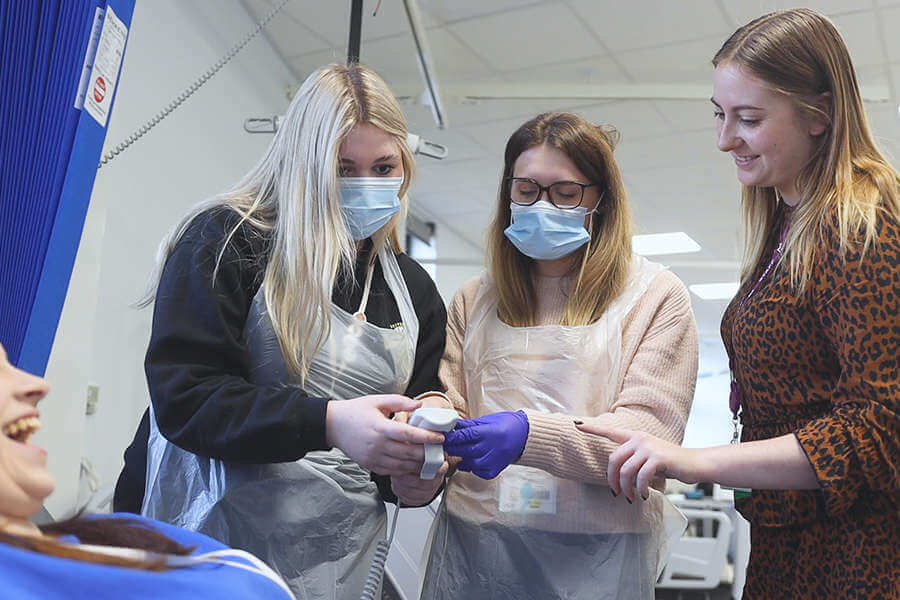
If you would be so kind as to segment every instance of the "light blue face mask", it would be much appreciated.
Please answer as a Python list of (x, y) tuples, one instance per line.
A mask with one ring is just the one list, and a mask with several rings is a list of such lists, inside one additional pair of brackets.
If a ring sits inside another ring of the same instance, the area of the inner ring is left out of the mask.
[(354, 240), (362, 240), (368, 238), (388, 223), (402, 206), (398, 195), (403, 182), (403, 177), (354, 177), (354, 178), (339, 178), (339, 187), (341, 202), (341, 207), (351, 234)]
[(520, 252), (534, 259), (543, 260), (552, 260), (567, 256), (585, 244), (590, 240), (590, 235), (584, 226), (585, 217), (594, 211), (589, 211), (583, 207), (568, 209), (560, 209), (548, 202), (541, 200), (530, 206), (524, 206), (511, 203), (511, 224), (504, 231), (506, 236)]

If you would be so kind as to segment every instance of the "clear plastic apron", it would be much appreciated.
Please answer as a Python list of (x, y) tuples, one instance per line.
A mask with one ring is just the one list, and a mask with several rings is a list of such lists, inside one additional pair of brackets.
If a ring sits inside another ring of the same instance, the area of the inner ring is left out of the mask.
[[(169, 443), (158, 430), (151, 406), (146, 490), (141, 514), (203, 533), (258, 556), (278, 572), (299, 599), (338, 600), (359, 598), (377, 541), (385, 534), (386, 518), (384, 507), (369, 473), (338, 450), (310, 452), (296, 462), (268, 464), (239, 464), (198, 456)], [(412, 374), (418, 333), (418, 319), (394, 254), (388, 247), (377, 253), (387, 284), (398, 306), (403, 326), (396, 328), (379, 328), (333, 305), (330, 336), (313, 358), (304, 388), (310, 395), (344, 400), (368, 394), (403, 393)], [(262, 287), (253, 299), (243, 332), (253, 362), (248, 380), (259, 385), (300, 385), (298, 380), (289, 376), (266, 308)]]
[[(665, 517), (676, 538), (684, 528), (683, 518), (661, 493), (652, 489), (650, 500), (628, 504), (623, 497), (613, 498), (607, 486), (562, 479), (538, 469), (512, 465), (491, 481), (461, 471), (452, 475), (431, 531), (430, 552), (422, 585), (422, 599), (480, 598), (553, 599), (653, 599), (654, 585), (666, 544)], [(663, 267), (635, 256), (626, 288), (597, 322), (586, 326), (559, 326), (511, 327), (498, 319), (496, 292), (487, 278), (480, 285), (467, 326), (463, 355), (469, 417), (527, 408), (543, 412), (593, 416), (609, 411), (615, 398), (621, 369), (622, 321)]]

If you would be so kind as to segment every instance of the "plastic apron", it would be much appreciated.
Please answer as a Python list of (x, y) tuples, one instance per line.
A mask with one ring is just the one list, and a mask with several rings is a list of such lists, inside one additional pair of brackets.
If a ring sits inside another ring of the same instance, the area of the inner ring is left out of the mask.
[[(421, 594), (422, 599), (480, 598), (553, 599), (653, 599), (656, 578), (667, 555), (665, 523), (671, 527), (669, 535), (678, 538), (687, 522), (659, 491), (652, 490), (650, 500), (628, 504), (623, 497), (613, 498), (607, 486), (562, 479), (535, 468), (512, 465), (491, 481), (463, 472), (456, 472), (447, 484), (440, 509), (432, 527), (430, 549)], [(543, 412), (582, 416), (608, 412), (615, 398), (621, 368), (622, 325), (625, 317), (663, 267), (635, 256), (626, 288), (597, 322), (586, 326), (559, 326), (511, 327), (498, 319), (496, 295), (492, 284), (485, 278), (476, 296), (464, 339), (463, 356), (469, 417), (527, 408)]]
[[(151, 406), (147, 482), (142, 514), (200, 532), (258, 556), (278, 572), (299, 599), (359, 599), (377, 541), (385, 535), (386, 517), (384, 506), (369, 472), (337, 450), (310, 452), (296, 462), (268, 464), (239, 464), (194, 455), (168, 442), (158, 430)], [(411, 299), (393, 252), (385, 247), (377, 254), (388, 286), (397, 303), (403, 324), (397, 328), (380, 328), (332, 305), (330, 335), (313, 359), (304, 388), (311, 395), (343, 400), (370, 394), (403, 393), (412, 374), (419, 326)], [(265, 305), (262, 287), (253, 299), (243, 332), (253, 362), (248, 380), (259, 385), (299, 385), (299, 381), (289, 375)], [(365, 292), (361, 312), (368, 297)]]

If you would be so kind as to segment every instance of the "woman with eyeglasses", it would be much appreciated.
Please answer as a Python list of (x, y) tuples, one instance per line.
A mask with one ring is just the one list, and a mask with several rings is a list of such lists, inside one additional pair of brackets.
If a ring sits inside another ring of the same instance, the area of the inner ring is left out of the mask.
[(703, 480), (737, 488), (736, 507), (750, 523), (752, 544), (743, 599), (900, 599), (900, 248), (900, 175), (879, 150), (871, 134), (848, 50), (834, 23), (810, 9), (793, 9), (764, 15), (736, 30), (713, 57), (713, 103), (719, 149), (732, 155), (743, 190), (745, 249), (740, 289), (723, 316), (721, 332), (731, 362), (734, 427), (743, 422), (739, 444), (690, 450), (649, 434), (601, 422), (585, 422), (580, 428), (621, 444), (608, 464), (611, 487), (630, 498), (647, 491), (647, 482), (663, 475), (691, 483)]
[(433, 529), (422, 598), (434, 599), (469, 598), (591, 598), (652, 599), (667, 510), (665, 498), (656, 490), (635, 502), (611, 493), (606, 478), (607, 458), (616, 444), (576, 431), (571, 421), (595, 418), (612, 426), (640, 429), (680, 443), (692, 398), (697, 369), (697, 332), (686, 288), (671, 272), (631, 252), (632, 220), (621, 177), (613, 156), (614, 134), (571, 113), (546, 113), (523, 124), (508, 140), (495, 218), (488, 232), (488, 272), (461, 287), (448, 312), (447, 343), (439, 374), (457, 410), (466, 417), (446, 436), (445, 451), (461, 460), (447, 485)]
[(263, 158), (232, 189), (190, 211), (161, 245), (152, 331), (145, 364), (151, 399), (150, 410), (127, 456), (117, 490), (115, 506), (195, 530), (256, 554), (279, 572), (300, 598), (343, 599), (360, 597), (379, 539), (387, 533), (384, 500), (419, 506), (433, 499), (449, 465), (445, 462), (434, 480), (420, 480), (425, 443), (441, 443), (444, 436), (389, 418), (420, 406), (411, 397), (438, 388), (437, 367), (444, 348), (445, 309), (432, 278), (402, 251), (398, 237), (415, 165), (401, 108), (383, 80), (373, 70), (356, 64), (326, 66), (312, 73), (300, 87)]

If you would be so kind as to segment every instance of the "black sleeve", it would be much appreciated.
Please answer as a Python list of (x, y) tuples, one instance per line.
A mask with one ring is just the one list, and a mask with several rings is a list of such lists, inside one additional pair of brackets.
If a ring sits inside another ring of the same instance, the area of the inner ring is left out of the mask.
[(224, 460), (261, 463), (292, 461), (313, 450), (326, 449), (325, 430), (326, 398), (312, 397), (296, 387), (269, 387), (250, 384), (245, 378), (250, 358), (241, 336), (249, 308), (261, 280), (259, 235), (246, 224), (231, 238), (222, 257), (214, 280), (213, 272), (225, 235), (237, 221), (235, 213), (226, 209), (215, 209), (197, 217), (168, 257), (157, 292), (151, 336), (144, 366), (160, 432), (173, 443), (196, 454)]
[(124, 467), (116, 483), (113, 500), (113, 511), (140, 514), (142, 505), (146, 478), (147, 445), (149, 438), (149, 411), (145, 409), (133, 441), (124, 454)]

